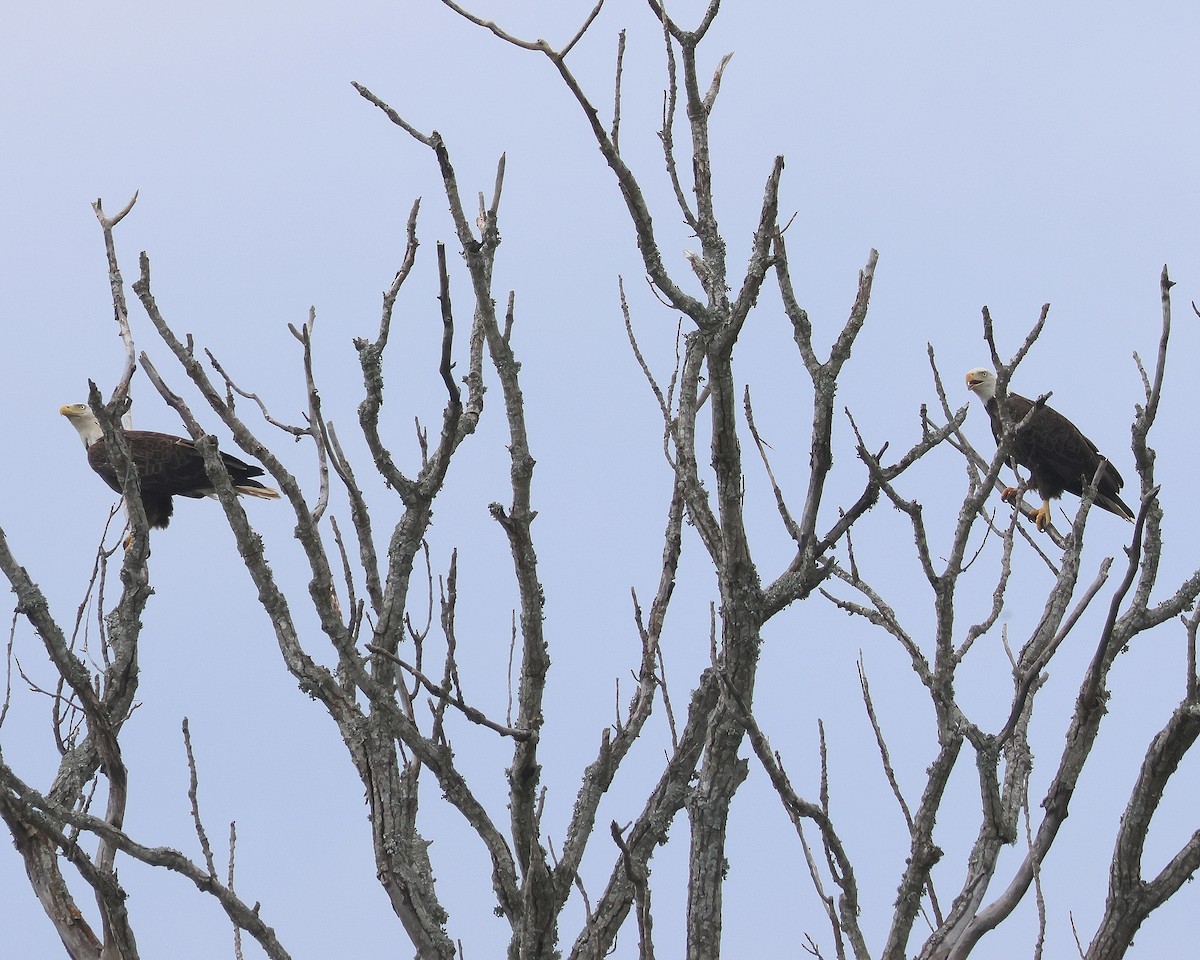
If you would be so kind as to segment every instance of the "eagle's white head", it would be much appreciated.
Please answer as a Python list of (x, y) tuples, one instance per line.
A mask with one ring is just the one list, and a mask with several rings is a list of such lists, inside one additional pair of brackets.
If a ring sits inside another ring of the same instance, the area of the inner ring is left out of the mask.
[(986, 404), (995, 397), (997, 386), (997, 379), (993, 372), (985, 368), (976, 368), (966, 374), (966, 386)]
[(60, 414), (67, 418), (77, 431), (86, 448), (103, 438), (103, 431), (94, 413), (86, 403), (74, 403), (60, 407)]

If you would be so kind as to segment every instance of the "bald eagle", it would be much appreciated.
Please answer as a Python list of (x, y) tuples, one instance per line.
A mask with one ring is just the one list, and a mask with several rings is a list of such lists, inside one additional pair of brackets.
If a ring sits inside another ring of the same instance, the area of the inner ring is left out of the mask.
[[(1134, 518), (1133, 511), (1118, 497), (1124, 481), (1111, 463), (1100, 454), (1096, 446), (1068, 419), (1047, 405), (1042, 405), (1015, 438), (1012, 454), (1013, 460), (1029, 469), (1032, 483), (1043, 499), (1043, 506), (1034, 514), (1038, 530), (1044, 530), (1050, 520), (1050, 500), (1058, 498), (1065, 490), (1081, 497), (1084, 485), (1091, 482), (1103, 462), (1103, 467), (1097, 479), (1096, 505), (1130, 521)], [(993, 371), (981, 368), (972, 370), (966, 376), (966, 384), (984, 403), (990, 418), (993, 435), (999, 444), (1003, 428), (996, 395), (997, 381)], [(1032, 401), (1010, 392), (1007, 396), (1007, 408), (1013, 424), (1020, 424), (1034, 405)], [(1016, 490), (1009, 488), (1001, 495), (1006, 501), (1011, 499)]]
[[(202, 455), (191, 440), (159, 432), (126, 430), (124, 434), (139, 479), (142, 499), (149, 526), (153, 528), (167, 528), (173, 512), (173, 495), (197, 498), (216, 495), (212, 482), (206, 474)], [(121, 484), (115, 468), (109, 460), (102, 429), (95, 415), (85, 402), (61, 406), (60, 411), (77, 430), (85, 446), (90, 467), (113, 489), (121, 494)], [(248, 464), (226, 453), (220, 453), (235, 489), (240, 494), (270, 499), (279, 498), (279, 492), (252, 478), (264, 474), (262, 467)]]

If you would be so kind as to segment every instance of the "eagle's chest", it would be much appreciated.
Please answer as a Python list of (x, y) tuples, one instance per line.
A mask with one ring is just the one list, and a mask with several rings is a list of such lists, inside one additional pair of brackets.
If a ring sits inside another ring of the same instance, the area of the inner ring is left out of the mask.
[[(1031, 404), (1015, 404), (1010, 401), (1008, 408), (1009, 417), (1015, 427), (1029, 417), (1028, 422), (1024, 422), (1014, 438), (1012, 446), (1012, 455), (1015, 460), (1031, 470), (1036, 470), (1045, 453), (1061, 446), (1061, 439), (1054, 436), (1052, 417), (1047, 416), (1046, 408), (1038, 408), (1030, 414)], [(1003, 434), (1003, 424), (997, 399), (993, 398), (987, 405), (993, 435), (998, 445)]]

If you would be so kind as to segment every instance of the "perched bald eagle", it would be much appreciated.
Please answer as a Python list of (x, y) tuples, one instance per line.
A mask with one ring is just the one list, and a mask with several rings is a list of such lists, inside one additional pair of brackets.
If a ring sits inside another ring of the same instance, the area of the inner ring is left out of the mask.
[[(191, 440), (158, 432), (126, 430), (124, 435), (139, 478), (143, 505), (151, 528), (167, 528), (173, 512), (173, 495), (197, 498), (216, 495), (211, 481), (205, 472), (203, 458)], [(87, 450), (88, 461), (92, 468), (111, 488), (120, 493), (121, 485), (116, 469), (109, 460), (102, 429), (95, 415), (85, 402), (61, 406), (60, 413), (68, 419), (78, 432)], [(226, 453), (220, 453), (235, 489), (240, 494), (271, 499), (279, 498), (279, 492), (252, 478), (264, 474), (262, 467), (248, 464)]]
[[(1096, 505), (1130, 521), (1134, 518), (1133, 511), (1118, 497), (1124, 481), (1110, 462), (1100, 454), (1096, 446), (1068, 419), (1047, 405), (1042, 405), (1016, 437), (1013, 446), (1013, 460), (1029, 469), (1032, 483), (1043, 499), (1043, 506), (1034, 514), (1038, 529), (1043, 531), (1050, 521), (1050, 500), (1058, 498), (1065, 490), (1081, 497), (1084, 485), (1091, 482), (1103, 461), (1103, 468), (1097, 480)], [(998, 444), (1002, 434), (1002, 423), (996, 395), (997, 381), (993, 371), (980, 368), (966, 374), (966, 384), (984, 403), (990, 418), (993, 434)], [(1020, 424), (1035, 404), (1028, 399), (1009, 392), (1007, 396), (1007, 408), (1013, 424)], [(1003, 492), (1003, 499), (1010, 500), (1016, 492), (1012, 487)]]

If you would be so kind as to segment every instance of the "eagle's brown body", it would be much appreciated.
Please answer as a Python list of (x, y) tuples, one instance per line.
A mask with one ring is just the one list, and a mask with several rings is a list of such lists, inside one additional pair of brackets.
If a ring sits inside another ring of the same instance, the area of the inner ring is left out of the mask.
[[(128, 430), (124, 432), (131, 458), (137, 469), (144, 508), (150, 527), (166, 528), (173, 513), (173, 495), (199, 499), (214, 494), (213, 486), (204, 469), (203, 458), (189, 439), (156, 432)], [(248, 464), (230, 454), (220, 453), (235, 489), (240, 493), (264, 497), (277, 497), (278, 493), (253, 478), (265, 473), (261, 467)], [(106, 444), (99, 440), (88, 447), (87, 454), (90, 466), (114, 491), (121, 492), (121, 481), (109, 459)]]
[[(1013, 447), (1013, 458), (1029, 470), (1033, 485), (1045, 500), (1057, 499), (1065, 491), (1082, 497), (1084, 482), (1091, 482), (1098, 470), (1096, 505), (1127, 519), (1132, 519), (1132, 511), (1118, 496), (1124, 482), (1116, 469), (1099, 453), (1098, 449), (1074, 424), (1051, 407), (1044, 405), (1035, 412), (1027, 425), (1016, 436)], [(1028, 398), (1009, 393), (1007, 401), (1010, 418), (1015, 425), (1021, 423), (1034, 405)], [(997, 398), (993, 397), (986, 405), (995, 439), (999, 443), (1003, 430)]]

